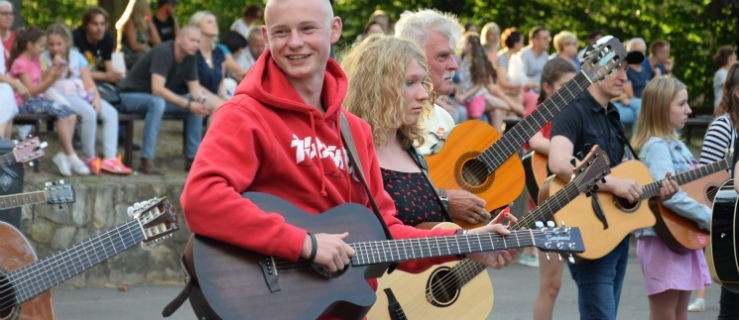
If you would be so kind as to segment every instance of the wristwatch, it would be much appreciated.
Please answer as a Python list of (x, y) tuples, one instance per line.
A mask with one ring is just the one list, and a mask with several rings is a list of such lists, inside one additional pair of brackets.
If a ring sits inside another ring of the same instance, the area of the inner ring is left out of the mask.
[(448, 197), (447, 193), (445, 189), (438, 189), (438, 194), (440, 202), (441, 202), (445, 209), (448, 209), (449, 204)]

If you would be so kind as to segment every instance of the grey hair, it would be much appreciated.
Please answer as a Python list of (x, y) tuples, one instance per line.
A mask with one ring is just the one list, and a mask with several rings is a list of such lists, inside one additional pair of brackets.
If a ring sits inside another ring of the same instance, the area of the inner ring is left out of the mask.
[(425, 47), (429, 32), (434, 31), (441, 33), (449, 39), (451, 48), (455, 48), (461, 37), (463, 28), (455, 15), (448, 13), (444, 13), (434, 9), (423, 9), (416, 12), (405, 11), (395, 25), (395, 33), (396, 37), (408, 39), (414, 41), (421, 47)]
[(635, 37), (627, 41), (626, 46), (627, 51), (633, 51), (633, 48), (635, 44), (641, 44), (645, 51), (648, 48), (644, 39), (639, 37)]
[(13, 3), (9, 1), (5, 0), (0, 0), (0, 7), (4, 7), (6, 6), (11, 8), (12, 10), (13, 8)]

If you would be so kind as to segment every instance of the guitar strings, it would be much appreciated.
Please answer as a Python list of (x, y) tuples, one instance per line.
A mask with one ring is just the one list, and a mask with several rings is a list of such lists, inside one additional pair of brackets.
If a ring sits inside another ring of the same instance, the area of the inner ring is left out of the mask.
[[(32, 281), (34, 277), (44, 277), (43, 284), (51, 283), (62, 280), (66, 276), (70, 276), (66, 280), (126, 250), (126, 237), (135, 244), (140, 242), (131, 231), (140, 230), (140, 226), (137, 220), (131, 220), (122, 226), (101, 232), (86, 240), (78, 243), (66, 250), (58, 252), (46, 258), (22, 267), (6, 274), (7, 283), (0, 286), (0, 310), (10, 309), (19, 301), (22, 295), (29, 295), (29, 291), (38, 291), (35, 295), (26, 297), (26, 301), (45, 291), (39, 291), (42, 287)], [(70, 273), (58, 268), (65, 265), (71, 265), (74, 270)], [(92, 249), (98, 262), (92, 262), (88, 253)], [(28, 281), (29, 288), (24, 288), (19, 285), (16, 289), (15, 284), (22, 284)], [(109, 255), (105, 245), (113, 245), (110, 249), (115, 254)], [(81, 253), (85, 255), (89, 267), (85, 267)], [(103, 249), (103, 260), (98, 255), (99, 249)], [(78, 271), (74, 263), (82, 265), (82, 270)], [(108, 242), (101, 241), (104, 237), (108, 238)], [(117, 249), (119, 244), (123, 244), (123, 248)], [(114, 238), (121, 240), (118, 244)], [(112, 236), (117, 231), (117, 237)], [(59, 263), (64, 261), (68, 263)]]

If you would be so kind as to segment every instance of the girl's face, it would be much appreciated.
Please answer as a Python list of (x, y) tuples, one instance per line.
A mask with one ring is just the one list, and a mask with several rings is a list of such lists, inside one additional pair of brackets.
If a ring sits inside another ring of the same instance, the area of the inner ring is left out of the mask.
[(68, 50), (68, 44), (66, 39), (60, 35), (54, 34), (48, 35), (48, 48), (52, 56), (63, 54)]
[(32, 42), (28, 43), (27, 47), (27, 51), (29, 52), (32, 57), (38, 57), (46, 48), (46, 44), (47, 40), (46, 36), (42, 36), (34, 42)]
[(412, 126), (416, 125), (423, 110), (424, 104), (429, 98), (428, 91), (424, 83), (428, 74), (419, 63), (419, 62), (414, 59), (410, 59), (406, 68), (405, 81), (405, 89), (404, 100), (406, 108), (403, 122), (405, 125)]
[(692, 112), (692, 111), (688, 103), (688, 93), (686, 89), (684, 89), (677, 92), (671, 103), (670, 108), (670, 112), (669, 116), (671, 125), (676, 129), (681, 129), (683, 128), (688, 117)]

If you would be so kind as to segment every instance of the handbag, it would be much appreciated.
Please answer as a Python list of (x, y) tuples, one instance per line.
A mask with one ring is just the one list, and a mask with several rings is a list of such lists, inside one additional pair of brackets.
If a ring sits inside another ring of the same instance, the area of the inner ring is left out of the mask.
[(106, 82), (97, 82), (97, 88), (101, 99), (105, 100), (112, 105), (117, 108), (119, 107), (122, 101), (120, 95), (121, 92), (119, 88), (113, 84)]

